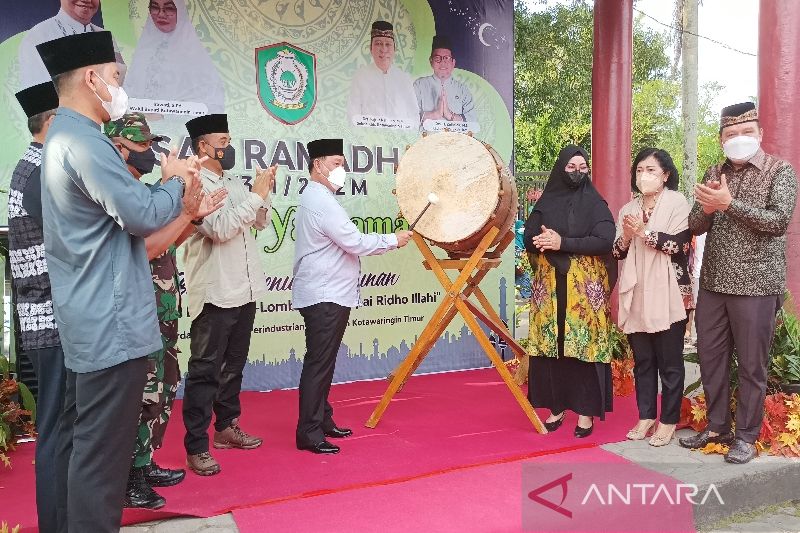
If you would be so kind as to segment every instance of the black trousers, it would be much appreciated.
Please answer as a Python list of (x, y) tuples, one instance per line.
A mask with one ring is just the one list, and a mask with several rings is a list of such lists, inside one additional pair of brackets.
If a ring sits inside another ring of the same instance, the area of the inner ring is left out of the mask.
[(679, 420), (685, 377), (685, 370), (683, 358), (683, 342), (687, 319), (672, 324), (668, 330), (655, 333), (635, 333), (627, 335), (634, 354), (634, 372), (637, 404), (640, 419), (657, 419), (657, 409), (658, 381), (660, 375), (662, 390), (662, 394), (660, 422), (664, 424), (677, 424)]
[(719, 433), (729, 432), (731, 425), (730, 402), (730, 363), (735, 347), (738, 367), (738, 381), (736, 411), (736, 436), (749, 443), (755, 443), (761, 429), (766, 391), (769, 352), (775, 329), (776, 315), (782, 304), (782, 296), (745, 296), (724, 294), (700, 289), (696, 311), (697, 343), (702, 383), (707, 405), (708, 430)]
[(99, 371), (84, 373), (67, 372), (64, 412), (61, 421), (63, 438), (57, 453), (69, 456), (68, 468), (55, 478), (60, 483), (66, 480), (67, 505), (66, 530), (70, 533), (115, 533), (119, 531), (126, 484), (131, 464), (135, 438), (141, 406), (141, 396), (146, 381), (147, 363), (145, 356)]
[(211, 422), (212, 410), (216, 417), (215, 424), (216, 431), (223, 431), (241, 414), (240, 395), (243, 372), (247, 360), (256, 309), (255, 301), (242, 306), (231, 308), (222, 308), (206, 303), (202, 311), (193, 321), (190, 329), (191, 339), (191, 355), (188, 365), (188, 375), (186, 379), (183, 404), (183, 417), (187, 433), (184, 442), (187, 453), (192, 455), (209, 451), (208, 428)]
[(66, 512), (66, 484), (55, 482), (58, 471), (65, 472), (64, 467), (59, 468), (60, 463), (67, 465), (70, 457), (58, 455), (61, 429), (60, 419), (63, 410), (66, 384), (66, 371), (63, 351), (60, 346), (25, 351), (24, 355), (32, 362), (38, 381), (38, 391), (36, 417), (37, 440), (35, 454), (36, 498), (39, 531), (43, 533), (59, 532), (58, 524), (65, 522)]
[(336, 358), (349, 318), (350, 308), (326, 301), (299, 310), (304, 319), (305, 326), (306, 352), (299, 387), (299, 416), (296, 434), (296, 442), (299, 446), (316, 444), (325, 440), (324, 431), (334, 428), (333, 410), (328, 401), (328, 397), (334, 373)]

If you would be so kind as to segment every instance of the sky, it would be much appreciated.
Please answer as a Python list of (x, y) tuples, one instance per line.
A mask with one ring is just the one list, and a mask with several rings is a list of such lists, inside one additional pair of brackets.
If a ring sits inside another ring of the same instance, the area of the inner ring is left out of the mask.
[[(706, 39), (699, 38), (699, 83), (716, 82), (724, 87), (712, 102), (712, 110), (717, 113), (726, 105), (750, 100), (757, 95), (758, 73), (756, 57), (733, 51)], [(699, 9), (698, 34), (721, 42), (730, 47), (756, 55), (758, 46), (758, 0), (702, 0)], [(645, 27), (661, 32), (673, 32), (652, 19), (672, 25), (674, 0), (638, 0), (635, 4), (634, 16), (641, 16), (640, 11), (653, 18), (642, 17), (642, 22)], [(548, 0), (548, 4), (568, 3), (568, 0)], [(547, 8), (537, 4), (530, 5), (535, 11)]]

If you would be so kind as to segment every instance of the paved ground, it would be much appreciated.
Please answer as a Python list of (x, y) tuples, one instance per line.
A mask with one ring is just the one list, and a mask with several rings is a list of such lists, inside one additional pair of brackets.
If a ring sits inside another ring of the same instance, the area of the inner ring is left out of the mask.
[(189, 518), (171, 519), (141, 524), (121, 528), (121, 533), (238, 533), (238, 529), (231, 515), (227, 514), (205, 519), (196, 518), (188, 519)]
[[(603, 449), (617, 454), (646, 468), (668, 475), (685, 483), (691, 483), (701, 488), (701, 495), (710, 484), (714, 485), (724, 501), (721, 505), (715, 498), (710, 498), (705, 505), (698, 505), (695, 509), (695, 523), (698, 528), (708, 528), (722, 520), (735, 515), (778, 503), (794, 497), (800, 497), (800, 461), (763, 454), (746, 465), (734, 465), (724, 462), (723, 456), (716, 454), (706, 454), (681, 448), (675, 439), (671, 444), (662, 448), (655, 453), (646, 441), (627, 441), (604, 445)], [(694, 434), (690, 429), (677, 432), (678, 437)], [(800, 532), (800, 528), (796, 528), (794, 532)]]
[(735, 515), (729, 519), (713, 525), (712, 529), (704, 530), (704, 533), (755, 533), (759, 532), (780, 533), (795, 533), (800, 532), (800, 499), (787, 503), (766, 508), (750, 513)]

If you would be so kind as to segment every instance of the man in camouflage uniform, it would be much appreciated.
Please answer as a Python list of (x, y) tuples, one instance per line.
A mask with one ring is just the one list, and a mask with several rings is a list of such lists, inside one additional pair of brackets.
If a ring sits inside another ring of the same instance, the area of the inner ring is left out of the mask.
[[(163, 507), (166, 501), (151, 488), (175, 485), (184, 479), (186, 471), (161, 468), (153, 460), (153, 451), (161, 447), (180, 378), (177, 343), (178, 335), (178, 319), (181, 315), (176, 249), (194, 230), (194, 225), (201, 224), (207, 202), (201, 202), (203, 195), (199, 192), (189, 198), (184, 198), (184, 210), (177, 219), (164, 228), (146, 238), (145, 242), (150, 262), (163, 348), (148, 357), (148, 374), (143, 396), (141, 417), (136, 439), (135, 451), (126, 492), (125, 506), (152, 509)], [(118, 120), (105, 124), (105, 133), (120, 151), (133, 177), (139, 179), (152, 171), (156, 159), (151, 147), (153, 142), (162, 138), (152, 134), (143, 113), (128, 113)], [(150, 187), (160, 187), (160, 181)]]

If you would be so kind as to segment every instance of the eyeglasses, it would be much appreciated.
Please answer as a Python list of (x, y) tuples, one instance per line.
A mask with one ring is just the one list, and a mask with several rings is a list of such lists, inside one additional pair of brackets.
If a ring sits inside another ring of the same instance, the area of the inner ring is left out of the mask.
[(452, 56), (444, 55), (446, 56), (435, 55), (431, 57), (432, 62), (437, 63), (437, 64), (443, 61), (447, 63), (448, 63), (453, 59)]
[(176, 15), (177, 11), (176, 5), (172, 4), (165, 5), (164, 7), (160, 7), (156, 4), (149, 4), (148, 8), (151, 15), (157, 15), (161, 13), (172, 16), (172, 15)]

